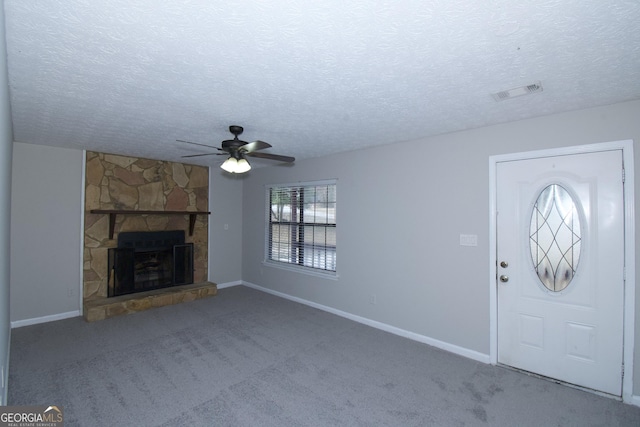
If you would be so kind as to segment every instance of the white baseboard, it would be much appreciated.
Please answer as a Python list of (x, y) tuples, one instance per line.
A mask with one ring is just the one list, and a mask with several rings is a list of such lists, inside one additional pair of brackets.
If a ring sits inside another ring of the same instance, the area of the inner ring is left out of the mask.
[(15, 328), (49, 322), (75, 317), (81, 316), (80, 310), (73, 311), (51, 315), (35, 318), (13, 321), (11, 323), (11, 329)]
[(489, 355), (438, 340), (386, 324), (381, 322), (366, 318), (310, 301), (266, 288), (243, 280), (241, 284), (267, 293), (316, 308), (384, 331), (438, 348), (471, 359), (484, 363), (490, 364), (490, 359)]
[[(13, 321), (11, 323), (11, 329), (27, 326), (59, 320), (61, 320), (69, 318), (82, 316), (82, 312), (79, 310), (67, 312), (35, 318)], [(244, 283), (239, 280), (238, 281), (228, 282), (221, 284), (217, 284), (217, 289), (221, 289), (234, 286), (241, 285)]]
[(9, 329), (7, 348), (6, 358), (3, 363), (1, 367), (2, 371), (2, 394), (0, 397), (0, 405), (6, 406), (8, 401), (8, 388), (9, 366), (10, 357), (11, 337), (11, 329)]
[(240, 280), (237, 281), (227, 282), (221, 284), (217, 284), (217, 289), (222, 289), (234, 286), (242, 285), (244, 283)]

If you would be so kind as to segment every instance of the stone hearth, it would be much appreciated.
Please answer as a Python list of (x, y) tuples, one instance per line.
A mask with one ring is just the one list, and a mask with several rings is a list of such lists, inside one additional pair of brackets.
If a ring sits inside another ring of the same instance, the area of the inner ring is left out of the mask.
[(152, 308), (159, 307), (181, 303), (216, 295), (217, 293), (217, 287), (216, 283), (206, 282), (202, 283), (181, 286), (116, 297), (93, 299), (84, 303), (84, 318), (89, 322), (106, 319), (115, 316), (143, 311)]

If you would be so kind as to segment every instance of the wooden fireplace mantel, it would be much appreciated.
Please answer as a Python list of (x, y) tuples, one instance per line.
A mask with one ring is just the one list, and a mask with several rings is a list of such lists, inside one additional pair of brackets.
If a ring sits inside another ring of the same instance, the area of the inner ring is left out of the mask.
[(115, 228), (116, 216), (119, 215), (189, 215), (189, 236), (193, 235), (197, 215), (210, 215), (212, 212), (204, 211), (169, 211), (147, 210), (112, 210), (92, 209), (89, 213), (96, 214), (109, 214), (109, 239), (113, 239), (113, 236)]

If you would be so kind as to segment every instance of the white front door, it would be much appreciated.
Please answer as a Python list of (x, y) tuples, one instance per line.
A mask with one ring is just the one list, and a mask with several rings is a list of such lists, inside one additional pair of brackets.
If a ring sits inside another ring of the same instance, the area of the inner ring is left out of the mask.
[(620, 396), (622, 387), (624, 280), (624, 215), (622, 150), (607, 151), (499, 162), (496, 166), (497, 232), (498, 362), (507, 365), (573, 384)]

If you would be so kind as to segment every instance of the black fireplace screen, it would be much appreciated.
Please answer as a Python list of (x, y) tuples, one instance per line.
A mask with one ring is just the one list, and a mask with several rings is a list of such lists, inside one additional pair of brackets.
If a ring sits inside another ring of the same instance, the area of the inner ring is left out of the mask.
[(118, 235), (118, 247), (109, 249), (108, 254), (108, 296), (110, 297), (193, 283), (193, 243), (185, 243), (184, 231), (165, 231), (161, 232), (123, 232)]

